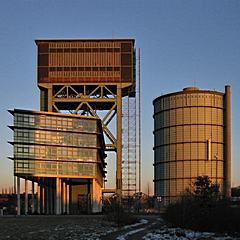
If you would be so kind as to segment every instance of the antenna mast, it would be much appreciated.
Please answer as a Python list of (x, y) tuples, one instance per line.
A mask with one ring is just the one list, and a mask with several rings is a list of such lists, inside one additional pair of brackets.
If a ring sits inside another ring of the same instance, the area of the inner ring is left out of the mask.
[(140, 47), (138, 50), (138, 115), (139, 113), (138, 122), (139, 131), (138, 133), (139, 141), (139, 145), (138, 149), (139, 151), (138, 155), (139, 161), (139, 192), (141, 192), (141, 87), (140, 76), (141, 78), (140, 71)]

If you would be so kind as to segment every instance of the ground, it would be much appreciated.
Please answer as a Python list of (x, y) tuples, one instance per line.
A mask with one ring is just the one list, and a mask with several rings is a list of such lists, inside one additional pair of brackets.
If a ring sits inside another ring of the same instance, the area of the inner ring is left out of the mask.
[(23, 216), (19, 217), (11, 216), (6, 216), (0, 217), (0, 239), (30, 239), (44, 239), (54, 240), (61, 239), (75, 240), (80, 239), (85, 240), (98, 239), (109, 240), (114, 239), (121, 240), (130, 239), (138, 240), (136, 239), (153, 240), (165, 239), (174, 240), (216, 240), (239, 239), (231, 237), (225, 234), (203, 233), (195, 232), (178, 228), (169, 228), (159, 216), (153, 215), (138, 216), (139, 222), (135, 224), (119, 227), (113, 223), (106, 221), (105, 217), (101, 215), (96, 215), (66, 216)]

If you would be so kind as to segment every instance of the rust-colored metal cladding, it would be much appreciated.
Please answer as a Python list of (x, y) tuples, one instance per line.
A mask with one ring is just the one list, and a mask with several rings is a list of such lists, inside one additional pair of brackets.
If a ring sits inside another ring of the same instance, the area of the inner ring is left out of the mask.
[(38, 83), (67, 83), (90, 82), (135, 82), (135, 60), (134, 39), (71, 39), (64, 40), (35, 40), (38, 47)]

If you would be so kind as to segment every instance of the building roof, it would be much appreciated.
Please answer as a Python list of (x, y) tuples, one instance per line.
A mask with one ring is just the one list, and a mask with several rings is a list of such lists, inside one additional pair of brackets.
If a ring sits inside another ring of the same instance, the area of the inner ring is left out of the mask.
[(69, 42), (80, 41), (84, 42), (85, 41), (98, 41), (96, 42), (104, 41), (108, 41), (112, 42), (117, 41), (133, 41), (131, 42), (135, 43), (135, 39), (133, 38), (88, 38), (90, 39), (86, 38), (75, 38), (63, 39), (59, 38), (61, 39), (36, 39), (35, 42), (37, 44), (41, 42), (60, 42), (64, 41)]
[(196, 87), (186, 87), (185, 89), (184, 87), (182, 91), (181, 91), (165, 94), (158, 97), (153, 100), (153, 104), (155, 104), (155, 102), (162, 98), (163, 98), (176, 95), (184, 94), (201, 93), (220, 95), (223, 96), (224, 94), (223, 92), (208, 90), (202, 90)]
[(59, 113), (52, 112), (40, 111), (31, 110), (21, 109), (15, 109), (13, 110), (9, 110), (7, 111), (13, 115), (15, 114), (13, 113), (23, 113), (37, 115), (48, 115), (61, 117), (74, 118), (89, 119), (100, 121), (101, 121), (98, 117), (92, 116), (86, 116), (75, 114)]

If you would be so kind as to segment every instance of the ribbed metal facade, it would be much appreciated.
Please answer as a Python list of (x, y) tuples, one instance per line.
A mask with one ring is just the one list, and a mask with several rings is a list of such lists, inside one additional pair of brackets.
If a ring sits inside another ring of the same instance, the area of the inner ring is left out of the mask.
[(75, 39), (69, 40), (63, 39), (55, 40), (35, 40), (38, 47), (38, 83), (51, 83), (53, 82), (58, 83), (62, 82), (69, 83), (90, 82), (132, 82), (135, 86), (135, 58), (134, 39)]
[[(227, 194), (229, 182), (230, 176), (227, 172), (230, 165), (230, 159), (227, 159), (226, 148), (230, 143), (226, 141), (226, 129), (230, 129), (230, 123), (226, 123), (225, 110), (227, 101), (230, 97), (226, 98), (226, 94), (220, 92), (199, 90), (198, 88), (185, 88), (183, 91), (165, 95), (155, 99), (153, 103), (154, 107), (154, 172), (155, 196), (161, 196), (166, 203), (177, 198), (182, 193), (186, 190), (197, 176), (208, 175), (212, 181), (220, 184), (220, 190)], [(227, 85), (226, 89), (230, 88)]]

